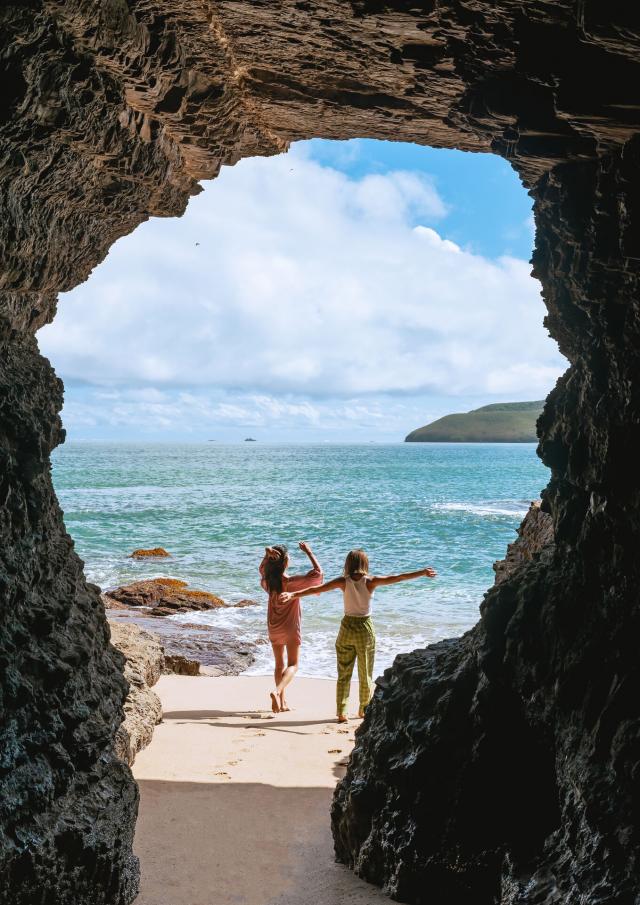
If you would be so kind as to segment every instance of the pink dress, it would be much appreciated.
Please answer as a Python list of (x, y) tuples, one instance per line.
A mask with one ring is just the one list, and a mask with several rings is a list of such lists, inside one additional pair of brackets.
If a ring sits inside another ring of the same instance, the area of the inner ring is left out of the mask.
[[(301, 644), (301, 604), (299, 598), (295, 598), (288, 603), (283, 604), (278, 601), (279, 594), (275, 591), (269, 592), (264, 577), (262, 565), (260, 569), (262, 588), (269, 593), (267, 624), (269, 639), (273, 644)], [(283, 592), (291, 592), (321, 585), (323, 581), (323, 572), (318, 568), (314, 568), (304, 575), (290, 576), (283, 575)]]

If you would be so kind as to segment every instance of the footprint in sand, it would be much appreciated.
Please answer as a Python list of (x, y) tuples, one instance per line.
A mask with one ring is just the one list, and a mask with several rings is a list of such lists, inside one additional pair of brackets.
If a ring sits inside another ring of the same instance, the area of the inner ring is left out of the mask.
[(215, 776), (223, 776), (229, 778), (229, 774), (225, 771), (214, 771), (213, 774)]
[(242, 759), (238, 759), (240, 760), (235, 760), (227, 762), (227, 765), (233, 766), (237, 765), (242, 762)]
[(332, 748), (334, 749), (328, 749), (328, 753), (333, 754), (342, 753), (342, 749), (336, 748)]

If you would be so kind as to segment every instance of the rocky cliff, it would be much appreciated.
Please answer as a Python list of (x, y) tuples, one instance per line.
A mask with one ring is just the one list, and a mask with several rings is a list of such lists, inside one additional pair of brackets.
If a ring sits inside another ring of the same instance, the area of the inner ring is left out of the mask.
[(464, 638), (401, 657), (379, 685), (333, 807), (337, 856), (408, 902), (631, 904), (638, 890), (638, 666), (640, 490), (635, 454), (640, 436), (638, 263), (640, 259), (639, 23), (636, 5), (596, 0), (447, 0), (410, 3), (405, 0), (260, 0), (210, 3), (203, 0), (10, 0), (2, 6), (0, 133), (0, 619), (1, 726), (0, 741), (0, 902), (13, 905), (42, 901), (65, 905), (126, 905), (136, 896), (136, 862), (131, 849), (138, 794), (129, 772), (113, 751), (126, 693), (121, 656), (111, 647), (99, 592), (85, 581), (51, 486), (48, 454), (61, 439), (62, 386), (38, 352), (33, 332), (54, 315), (56, 294), (83, 281), (116, 241), (149, 216), (179, 216), (201, 180), (244, 155), (278, 153), (294, 138), (368, 136), (499, 153), (511, 161), (534, 198), (537, 229), (534, 268), (543, 285), (548, 327), (572, 365), (548, 399), (539, 423), (540, 454), (553, 473), (542, 504), (554, 521), (553, 554), (524, 565), (485, 595), (478, 627)]
[(125, 660), (123, 673), (129, 687), (127, 697), (124, 704), (124, 719), (117, 731), (115, 739), (115, 755), (129, 765), (133, 764), (136, 754), (150, 743), (155, 727), (162, 719), (162, 706), (158, 695), (151, 690), (165, 670), (165, 656), (157, 636), (143, 630), (134, 624), (110, 621), (109, 625), (112, 645), (123, 655)]
[(508, 545), (505, 558), (492, 564), (496, 574), (495, 585), (499, 584), (515, 574), (521, 566), (543, 556), (548, 561), (552, 552), (551, 548), (554, 542), (553, 527), (553, 521), (550, 515), (542, 510), (539, 501), (533, 501), (518, 530), (516, 540)]

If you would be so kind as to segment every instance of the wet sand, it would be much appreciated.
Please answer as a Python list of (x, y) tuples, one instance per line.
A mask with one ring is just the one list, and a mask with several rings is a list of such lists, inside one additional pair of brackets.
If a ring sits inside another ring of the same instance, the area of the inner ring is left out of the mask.
[[(164, 676), (155, 688), (164, 706), (164, 722), (156, 728), (152, 744), (138, 755), (133, 771), (140, 785), (141, 799), (135, 846), (141, 861), (141, 893), (135, 905), (300, 905), (309, 901), (321, 905), (372, 905), (390, 902), (378, 889), (358, 879), (348, 869), (335, 863), (328, 815), (334, 786), (344, 772), (358, 719), (341, 726), (335, 722), (335, 682), (318, 679), (295, 679), (288, 698), (295, 710), (274, 716), (269, 709), (270, 680), (262, 677), (198, 677)], [(356, 688), (352, 686), (351, 713), (357, 713)]]

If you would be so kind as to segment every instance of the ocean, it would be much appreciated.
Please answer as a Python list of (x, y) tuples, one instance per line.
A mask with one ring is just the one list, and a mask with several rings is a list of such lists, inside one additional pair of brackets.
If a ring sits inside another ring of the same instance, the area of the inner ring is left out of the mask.
[[(53, 478), (68, 528), (91, 581), (106, 589), (131, 581), (163, 575), (185, 579), (192, 587), (211, 591), (230, 602), (250, 597), (260, 606), (180, 615), (171, 619), (232, 630), (241, 641), (256, 642), (266, 637), (266, 596), (260, 587), (257, 568), (266, 545), (286, 542), (292, 554), (291, 574), (308, 569), (306, 557), (297, 549), (297, 540), (310, 542), (328, 578), (340, 575), (347, 550), (361, 545), (369, 554), (372, 574), (387, 574), (431, 565), (439, 572), (436, 580), (422, 579), (378, 589), (373, 602), (377, 637), (376, 674), (380, 674), (398, 654), (464, 632), (476, 622), (483, 594), (493, 582), (492, 562), (502, 557), (530, 503), (547, 483), (549, 473), (536, 456), (534, 444), (440, 444), (286, 445), (268, 444), (68, 442), (53, 453)], [(300, 675), (326, 677), (335, 676), (334, 642), (343, 607), (339, 591), (303, 600), (303, 641)], [(134, 548), (164, 546), (172, 555), (171, 560), (135, 561), (127, 557)], [(249, 673), (266, 674), (272, 670), (270, 646), (261, 644)]]

